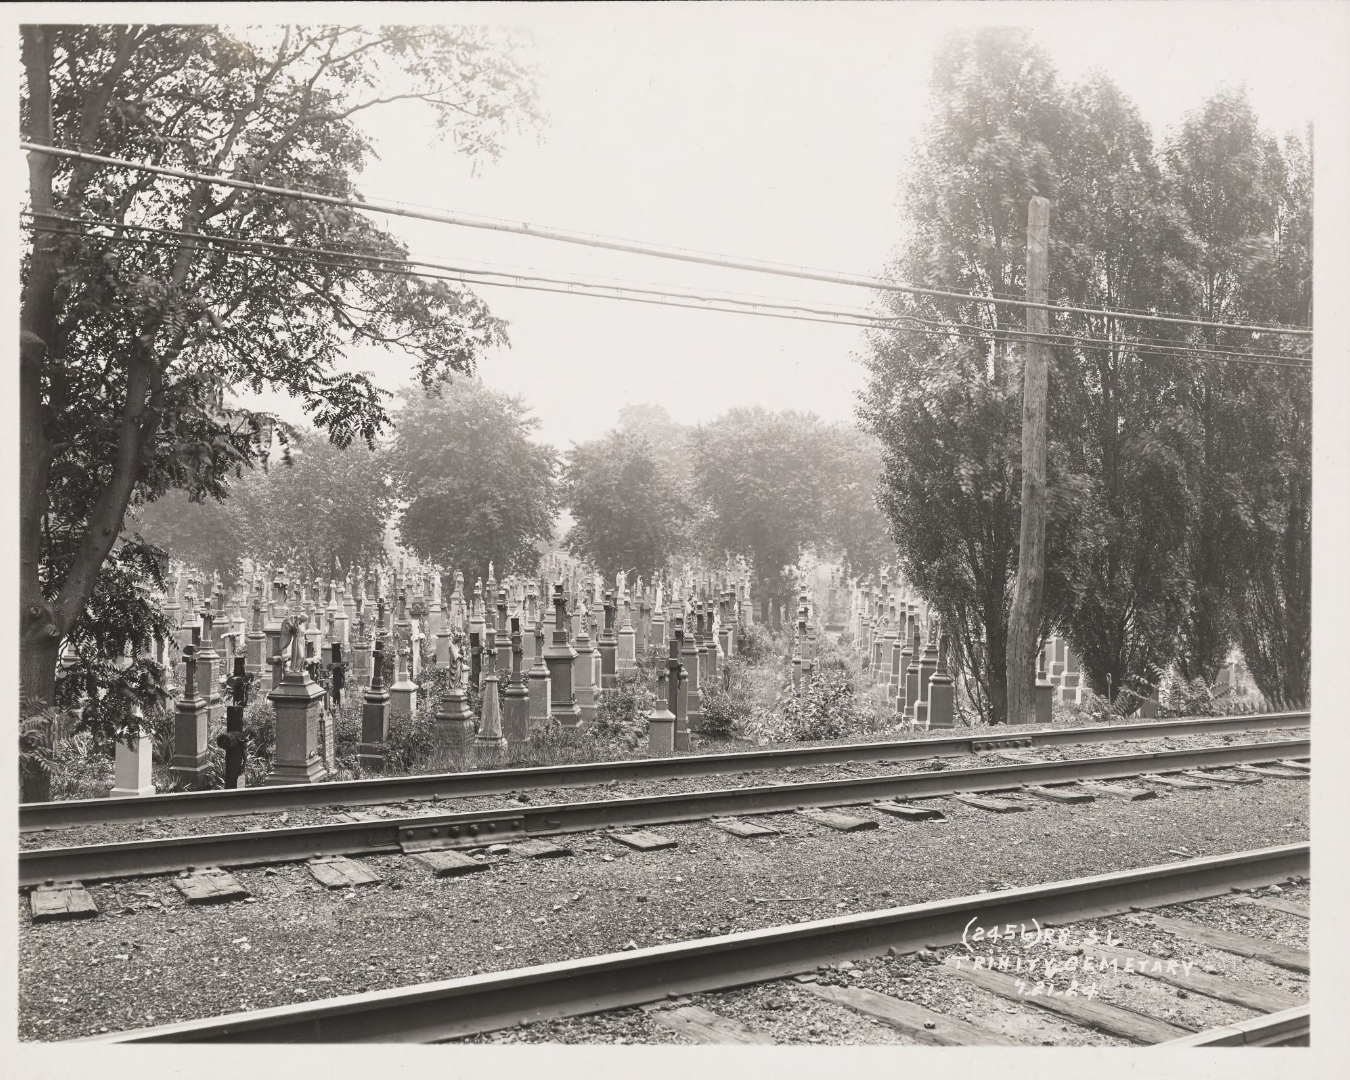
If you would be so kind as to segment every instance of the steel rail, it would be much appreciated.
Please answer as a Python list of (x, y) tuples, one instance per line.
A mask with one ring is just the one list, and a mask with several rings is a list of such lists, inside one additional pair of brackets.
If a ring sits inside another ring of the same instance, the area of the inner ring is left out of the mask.
[(1311, 1005), (1305, 1004), (1299, 1006), (1155, 1044), (1162, 1048), (1190, 1047), (1309, 1045)]
[(647, 797), (462, 812), (368, 822), (363, 821), (146, 840), (110, 844), (32, 849), (19, 852), (19, 885), (30, 886), (54, 879), (91, 881), (174, 872), (190, 865), (244, 866), (301, 860), (316, 855), (372, 854), (441, 848), (471, 848), (541, 836), (700, 820), (721, 816), (781, 812), (803, 807), (854, 805), (887, 799), (929, 798), (965, 793), (1014, 790), (1027, 785), (1049, 785), (1282, 760), (1309, 756), (1310, 741), (1298, 740), (967, 769), (890, 774), (886, 776), (727, 789)]
[(318, 806), (353, 806), (502, 794), (515, 791), (602, 785), (609, 782), (658, 780), (769, 769), (797, 768), (850, 762), (893, 761), (961, 755), (1017, 747), (1054, 746), (1204, 734), (1220, 734), (1303, 726), (1311, 722), (1309, 711), (999, 733), (965, 734), (942, 739), (914, 739), (888, 742), (800, 748), (483, 771), (159, 795), (121, 799), (66, 800), (20, 804), (18, 821), (23, 832), (93, 824), (108, 824), (148, 820), (243, 815)]
[(1036, 927), (1120, 914), (1132, 909), (1165, 906), (1273, 884), (1309, 873), (1308, 843), (1196, 859), (1076, 879), (566, 961), (109, 1034), (78, 1041), (109, 1043), (209, 1042), (436, 1042), (531, 1022), (629, 1007), (675, 995), (722, 990), (805, 972), (839, 960), (958, 944), (970, 925)]

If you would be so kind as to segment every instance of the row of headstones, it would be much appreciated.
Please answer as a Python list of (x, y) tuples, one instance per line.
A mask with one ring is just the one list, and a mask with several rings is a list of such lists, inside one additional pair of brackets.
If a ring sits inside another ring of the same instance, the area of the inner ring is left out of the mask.
[[(335, 698), (350, 681), (376, 694), (364, 709), (361, 763), (372, 772), (380, 770), (389, 717), (408, 716), (415, 709), (423, 636), (418, 617), (410, 615), (403, 571), (396, 578), (398, 612), (385, 602), (382, 578), (371, 574), (376, 611), (369, 617), (359, 575), (354, 590), (331, 582), (325, 608), (318, 589), (288, 589), (284, 569), (274, 572), (272, 594), (264, 613), (260, 573), (253, 574), (252, 626), (241, 635), (243, 594), (235, 592), (232, 618), (218, 580), (205, 604), (197, 608), (195, 582), (189, 581), (180, 606), (172, 583), (162, 608), (177, 628), (174, 641), (154, 643), (154, 655), (166, 669), (166, 689), (177, 699), (172, 770), (182, 786), (199, 786), (206, 768), (208, 735), (222, 712), (222, 684), (235, 693), (238, 721), (216, 741), (226, 748), (227, 786), (235, 786), (242, 775), (242, 698), (247, 674), (259, 674), (277, 713), (277, 756), (266, 783), (314, 782), (332, 767), (332, 704), (315, 677), (321, 669), (331, 673)], [(440, 605), (439, 574), (422, 575), (427, 588), (414, 594), (413, 610), (424, 610), (436, 644), (433, 666), (457, 664), (455, 638), (469, 638), (473, 679), (483, 688), (490, 677), (507, 680), (505, 716), (496, 716), (496, 694), (483, 694), (484, 708), (473, 743), (484, 750), (520, 741), (552, 717), (569, 727), (592, 720), (600, 696), (620, 671), (635, 669), (637, 653), (662, 648), (667, 627), (699, 613), (699, 637), (716, 637), (715, 620), (728, 631), (751, 618), (748, 575), (697, 578), (686, 573), (682, 584), (694, 594), (682, 604), (662, 604), (661, 586), (623, 598), (624, 622), (616, 631), (613, 624), (617, 603), (594, 580), (595, 594), (607, 608), (605, 632), (588, 622), (599, 641), (590, 647), (584, 599), (573, 616), (537, 609), (533, 584), (511, 578), (504, 589), (483, 591), (480, 579), (465, 612), (462, 575), (458, 574), (450, 604)], [(149, 739), (143, 733), (118, 743), (114, 797), (151, 794)], [(447, 694), (436, 726), (448, 734), (441, 742), (453, 752), (465, 748), (462, 711)], [(281, 651), (281, 634), (304, 629), (304, 670), (287, 673)], [(377, 672), (388, 648), (396, 654), (396, 680), (387, 690)], [(724, 588), (717, 605), (698, 599), (719, 585)], [(493, 591), (498, 595), (495, 626), (486, 601)], [(517, 599), (516, 613), (507, 616), (507, 596)], [(508, 677), (516, 643), (522, 654)], [(562, 598), (562, 585), (555, 586), (554, 605)], [(226, 684), (222, 672), (232, 669), (236, 675)], [(546, 631), (552, 631), (553, 644), (543, 646)], [(520, 633), (532, 622), (534, 634)]]
[(883, 571), (879, 584), (866, 579), (853, 587), (850, 626), (874, 686), (883, 687), (898, 720), (920, 728), (947, 728), (955, 725), (955, 682), (948, 668), (950, 641), (947, 635), (938, 633), (937, 621), (921, 602), (912, 599), (910, 589), (892, 583)]
[[(954, 722), (948, 689), (952, 684), (947, 668), (948, 637), (943, 634), (934, 646), (936, 619), (929, 619), (930, 633), (927, 647), (921, 646), (919, 604), (900, 599), (883, 572), (879, 588), (866, 580), (854, 587), (851, 626), (856, 626), (857, 648), (869, 657), (873, 681), (886, 685), (891, 699), (897, 703), (897, 713), (925, 727), (951, 726)], [(1049, 724), (1054, 702), (1082, 704), (1087, 690), (1077, 657), (1061, 634), (1052, 635), (1038, 656), (1034, 698), (1036, 723)], [(1140, 703), (1138, 713), (1142, 718), (1156, 718), (1160, 707), (1156, 688)], [(930, 684), (940, 672), (936, 711), (928, 708)], [(1220, 685), (1232, 685), (1231, 663), (1220, 672)]]

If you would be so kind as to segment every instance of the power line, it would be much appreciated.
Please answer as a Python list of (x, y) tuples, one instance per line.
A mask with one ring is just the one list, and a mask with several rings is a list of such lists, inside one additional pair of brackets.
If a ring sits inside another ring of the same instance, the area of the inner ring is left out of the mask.
[[(213, 234), (24, 211), (25, 216), (71, 224), (96, 226), (224, 245), (237, 252), (256, 258), (275, 251), (271, 261), (288, 265), (307, 265), (445, 280), (500, 287), (530, 288), (534, 291), (635, 300), (643, 296), (686, 300), (692, 303), (667, 305), (693, 309), (739, 313), (829, 316), (807, 320), (888, 330), (917, 331), (915, 325), (932, 328), (934, 336), (956, 336), (978, 341), (992, 337), (1016, 341), (1049, 339), (1052, 345), (1073, 345), (1081, 347), (1140, 348), (1163, 355), (1241, 363), (1272, 361), (1271, 366), (1310, 368), (1309, 359), (1281, 354), (1236, 352), (1191, 345), (1158, 345), (1139, 341), (1096, 338), (1056, 330), (1043, 336), (1015, 329), (946, 322), (909, 314), (880, 315), (864, 311), (817, 307), (800, 303), (750, 301), (723, 294), (686, 293), (679, 290), (599, 283), (578, 279), (528, 275), (509, 270), (489, 270), (407, 258), (397, 251), (386, 257)], [(103, 241), (166, 247), (156, 241), (126, 236), (108, 236)], [(81, 236), (88, 235), (76, 230), (30, 225), (34, 231)], [(412, 270), (411, 266), (425, 266), (449, 273), (433, 274)], [(471, 275), (511, 278), (510, 282), (494, 281)], [(580, 292), (575, 290), (609, 290), (617, 295), (592, 291)], [(712, 307), (713, 304), (734, 304), (738, 307)], [(563, 288), (540, 288), (544, 285), (567, 286)], [(307, 254), (321, 259), (299, 258)]]
[(1062, 305), (1042, 305), (1023, 300), (922, 287), (853, 274), (786, 266), (769, 262), (661, 246), (633, 240), (608, 239), (560, 229), (478, 218), (448, 211), (421, 210), (378, 202), (362, 202), (351, 198), (241, 180), (219, 174), (210, 174), (139, 162), (92, 153), (21, 141), (19, 146), (26, 151), (120, 167), (197, 182), (373, 212), (471, 228), (499, 231), (549, 240), (673, 260), (927, 297), (963, 300), (1022, 308), (1043, 307), (1052, 312), (1083, 314), (1132, 321), (1227, 329), (1292, 336), (1312, 337), (1312, 330), (1224, 322)]

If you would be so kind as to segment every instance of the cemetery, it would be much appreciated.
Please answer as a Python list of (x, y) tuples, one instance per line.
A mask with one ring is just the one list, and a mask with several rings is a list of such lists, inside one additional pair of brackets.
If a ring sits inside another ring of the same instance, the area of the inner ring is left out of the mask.
[(24, 1076), (145, 1071), (149, 1056), (100, 1054), (107, 1044), (300, 1043), (319, 1072), (368, 1071), (368, 1059), (323, 1043), (435, 1044), (454, 1074), (511, 1045), (870, 1047), (888, 1075), (935, 1047), (1094, 1047), (1107, 1075), (1138, 1073), (1137, 1047), (1310, 1046), (1312, 610), (1336, 607), (1313, 581), (1313, 497), (1335, 455), (1314, 444), (1312, 61), (1280, 35), (1316, 20), (1254, 3), (1200, 34), (1161, 5), (1084, 5), (1079, 34), (1043, 4), (1017, 16), (929, 5), (429, 5), (425, 20), (385, 26), (378, 11), (290, 26), (267, 4), (249, 24), (34, 21), (17, 27), (22, 191), (17, 346), (16, 1016)]

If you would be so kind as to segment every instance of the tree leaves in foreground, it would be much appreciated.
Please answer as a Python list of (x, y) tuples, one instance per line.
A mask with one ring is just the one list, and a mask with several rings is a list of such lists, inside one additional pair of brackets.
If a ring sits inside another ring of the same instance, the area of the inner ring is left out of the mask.
[[(373, 270), (402, 268), (407, 253), (397, 239), (354, 210), (34, 154), (29, 155), (28, 209), (37, 228), (23, 260), (20, 317), (20, 500), (21, 682), (32, 701), (52, 701), (58, 644), (88, 613), (106, 562), (119, 543), (126, 509), (179, 488), (197, 496), (218, 496), (271, 448), (275, 420), (227, 404), (234, 388), (280, 390), (300, 400), (314, 425), (338, 445), (376, 438), (388, 417), (370, 377), (341, 371), (334, 364), (353, 343), (378, 344), (410, 353), (425, 384), (472, 368), (483, 347), (503, 341), (503, 327), (474, 294), (459, 285)], [(390, 100), (419, 100), (458, 150), (496, 155), (511, 132), (534, 117), (530, 75), (511, 42), (482, 27), (289, 27), (29, 25), (22, 28), (21, 134), (30, 141), (358, 198), (354, 180), (372, 150), (357, 121)], [(242, 252), (226, 242), (240, 236), (282, 244), (282, 253)], [(302, 246), (348, 253), (318, 259), (300, 254)]]

